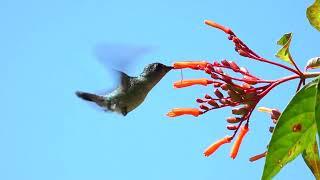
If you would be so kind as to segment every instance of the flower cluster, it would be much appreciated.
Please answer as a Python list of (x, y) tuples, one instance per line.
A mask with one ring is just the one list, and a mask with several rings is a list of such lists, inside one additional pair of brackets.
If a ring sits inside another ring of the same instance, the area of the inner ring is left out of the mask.
[[(230, 157), (234, 159), (237, 156), (241, 142), (249, 130), (249, 125), (250, 117), (253, 111), (262, 98), (272, 89), (282, 83), (294, 79), (301, 79), (298, 89), (306, 76), (296, 66), (296, 69), (268, 60), (260, 56), (250, 49), (243, 41), (238, 38), (232, 30), (214, 22), (206, 20), (205, 23), (208, 25), (221, 30), (228, 35), (228, 39), (234, 43), (235, 49), (238, 54), (245, 57), (262, 62), (271, 64), (285, 69), (295, 73), (294, 75), (275, 80), (266, 80), (258, 77), (249, 72), (247, 68), (239, 66), (236, 62), (228, 60), (216, 61), (211, 62), (207, 61), (178, 61), (173, 64), (174, 69), (190, 69), (204, 72), (210, 78), (205, 78), (184, 80), (180, 80), (174, 83), (174, 88), (183, 88), (196, 85), (209, 86), (213, 86), (213, 94), (206, 94), (201, 98), (197, 98), (196, 101), (199, 105), (199, 108), (177, 108), (173, 109), (166, 115), (173, 117), (183, 115), (189, 115), (198, 116), (206, 113), (212, 110), (227, 107), (232, 107), (232, 116), (226, 119), (229, 124), (226, 128), (234, 133), (230, 136), (227, 136), (215, 142), (204, 151), (204, 156), (209, 156), (215, 152), (221, 145), (228, 143), (235, 139), (234, 143), (231, 149)], [(276, 109), (260, 108), (260, 110), (271, 114), (271, 117), (275, 124), (281, 113)], [(251, 159), (254, 160), (265, 156), (266, 152)], [(271, 132), (273, 127), (269, 128)], [(294, 61), (292, 60), (293, 64), (295, 65)], [(238, 135), (236, 139), (234, 138)]]
[[(227, 118), (228, 125), (227, 129), (234, 131), (234, 135), (225, 137), (213, 144), (204, 152), (205, 156), (209, 156), (219, 148), (222, 145), (226, 143), (230, 143), (235, 136), (238, 130), (241, 129), (232, 149), (230, 156), (234, 159), (236, 156), (243, 138), (249, 129), (248, 124), (250, 116), (257, 103), (259, 102), (264, 95), (264, 91), (270, 86), (271, 82), (263, 80), (253, 75), (244, 67), (240, 67), (233, 61), (222, 60), (221, 62), (215, 61), (211, 63), (204, 61), (183, 61), (174, 63), (173, 66), (176, 69), (180, 69), (189, 68), (195, 70), (202, 71), (210, 76), (210, 79), (203, 78), (187, 80), (181, 80), (174, 83), (174, 88), (182, 88), (195, 85), (204, 85), (202, 86), (212, 85), (214, 89), (213, 95), (205, 94), (203, 98), (197, 98), (195, 102), (199, 103), (199, 108), (176, 108), (171, 111), (167, 115), (171, 117), (188, 114), (194, 116), (198, 116), (212, 110), (227, 107), (232, 107), (232, 113), (234, 116)], [(235, 74), (238, 74), (242, 77), (235, 77), (226, 73), (226, 71), (230, 71)], [(247, 123), (242, 126), (243, 122)]]

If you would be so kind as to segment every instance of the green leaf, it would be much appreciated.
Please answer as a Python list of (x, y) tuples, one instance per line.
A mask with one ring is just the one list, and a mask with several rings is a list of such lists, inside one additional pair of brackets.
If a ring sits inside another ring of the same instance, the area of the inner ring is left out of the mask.
[(317, 126), (318, 132), (318, 136), (320, 139), (320, 76), (316, 79), (318, 79), (317, 88), (316, 100), (315, 105), (315, 119)]
[(313, 57), (315, 58), (310, 58), (312, 59), (308, 60), (306, 67), (306, 69), (313, 69), (320, 68), (320, 57)]
[(291, 60), (291, 56), (289, 50), (290, 45), (292, 37), (292, 33), (287, 33), (283, 35), (277, 42), (278, 46), (279, 45), (283, 47), (277, 52), (276, 57), (277, 57), (285, 61), (291, 63), (289, 64), (293, 64), (293, 62)]
[(303, 151), (302, 156), (305, 162), (310, 169), (314, 175), (316, 179), (320, 179), (320, 161), (318, 147), (316, 139), (316, 132), (312, 141), (310, 138), (309, 142), (310, 142), (306, 149)]
[(320, 31), (320, 0), (315, 0), (315, 1), (312, 5), (307, 8), (306, 13), (308, 19), (311, 25), (319, 31)]
[(262, 179), (270, 179), (274, 176), (289, 162), (296, 158), (307, 146), (310, 138), (313, 139), (316, 131), (315, 114), (315, 103), (316, 87), (317, 81), (312, 81), (301, 89), (293, 98), (288, 105), (281, 115), (275, 128), (270, 142), (269, 144), (268, 151), (264, 168)]

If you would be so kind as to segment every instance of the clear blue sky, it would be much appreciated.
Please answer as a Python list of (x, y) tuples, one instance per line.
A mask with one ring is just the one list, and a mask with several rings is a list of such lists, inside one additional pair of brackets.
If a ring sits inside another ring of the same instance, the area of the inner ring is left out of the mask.
[[(309, 0), (298, 1), (284, 0), (256, 1), (252, 0), (234, 1), (203, 0), (195, 1), (175, 1), (167, 0), (155, 1), (139, 0), (133, 1), (111, 0), (46, 1), (36, 0), (0, 0), (0, 68), (0, 80), (1, 84), (0, 97), (0, 179), (7, 180), (105, 180), (150, 179), (154, 180), (233, 179), (259, 179), (262, 174), (264, 159), (251, 164), (248, 160), (250, 156), (263, 152), (271, 136), (267, 129), (271, 123), (268, 115), (255, 111), (252, 117), (251, 129), (241, 147), (238, 157), (233, 161), (229, 156), (230, 145), (226, 145), (209, 158), (205, 158), (202, 154), (203, 150), (214, 141), (228, 134), (225, 118), (230, 115), (230, 109), (210, 113), (198, 118), (188, 116), (171, 119), (165, 116), (166, 112), (174, 107), (196, 107), (195, 98), (213, 90), (209, 88), (198, 87), (176, 90), (172, 89), (172, 82), (180, 78), (180, 72), (170, 72), (153, 90), (139, 108), (124, 117), (118, 115), (95, 111), (73, 94), (77, 90), (92, 91), (110, 86), (110, 78), (93, 54), (93, 48), (100, 43), (119, 43), (155, 47), (154, 51), (135, 63), (129, 75), (137, 75), (146, 64), (157, 61), (170, 65), (174, 60), (197, 59), (228, 59), (235, 60), (242, 66), (249, 66), (250, 71), (268, 79), (277, 78), (289, 74), (274, 67), (240, 58), (233, 50), (233, 46), (222, 32), (203, 25), (203, 19), (210, 19), (230, 27), (251, 47), (263, 56), (273, 59), (277, 49), (276, 40), (285, 33), (290, 31), (294, 33), (291, 51), (297, 62), (302, 67), (309, 58), (319, 55), (320, 34), (308, 24), (305, 14), (305, 8), (313, 2)], [(276, 89), (259, 104), (259, 105), (283, 109), (293, 95), (297, 82), (291, 82)], [(300, 157), (286, 167), (275, 179), (314, 179)], [(201, 75), (188, 71), (184, 71), (184, 78), (201, 77)]]

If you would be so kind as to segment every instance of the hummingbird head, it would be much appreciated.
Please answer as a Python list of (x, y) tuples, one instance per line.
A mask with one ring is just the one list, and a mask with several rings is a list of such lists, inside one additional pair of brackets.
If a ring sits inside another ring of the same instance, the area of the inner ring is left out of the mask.
[(165, 64), (157, 63), (153, 63), (146, 66), (143, 71), (142, 76), (155, 83), (159, 82), (167, 72), (169, 72), (174, 67), (163, 65)]
[(164, 65), (165, 64), (157, 63), (153, 63), (148, 65), (144, 68), (143, 73), (144, 76), (149, 76), (164, 75), (172, 69), (173, 69), (173, 67)]

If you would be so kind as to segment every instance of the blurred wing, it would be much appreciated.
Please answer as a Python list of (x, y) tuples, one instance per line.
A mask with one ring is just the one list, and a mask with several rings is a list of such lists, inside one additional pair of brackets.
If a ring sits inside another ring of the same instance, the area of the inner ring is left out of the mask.
[(108, 70), (113, 69), (117, 69), (123, 71), (127, 70), (131, 66), (137, 63), (138, 59), (145, 54), (146, 54), (151, 51), (151, 47), (143, 46), (126, 45), (122, 44), (109, 44), (106, 43), (102, 44), (98, 44), (95, 48), (95, 52), (94, 52), (99, 62)]

